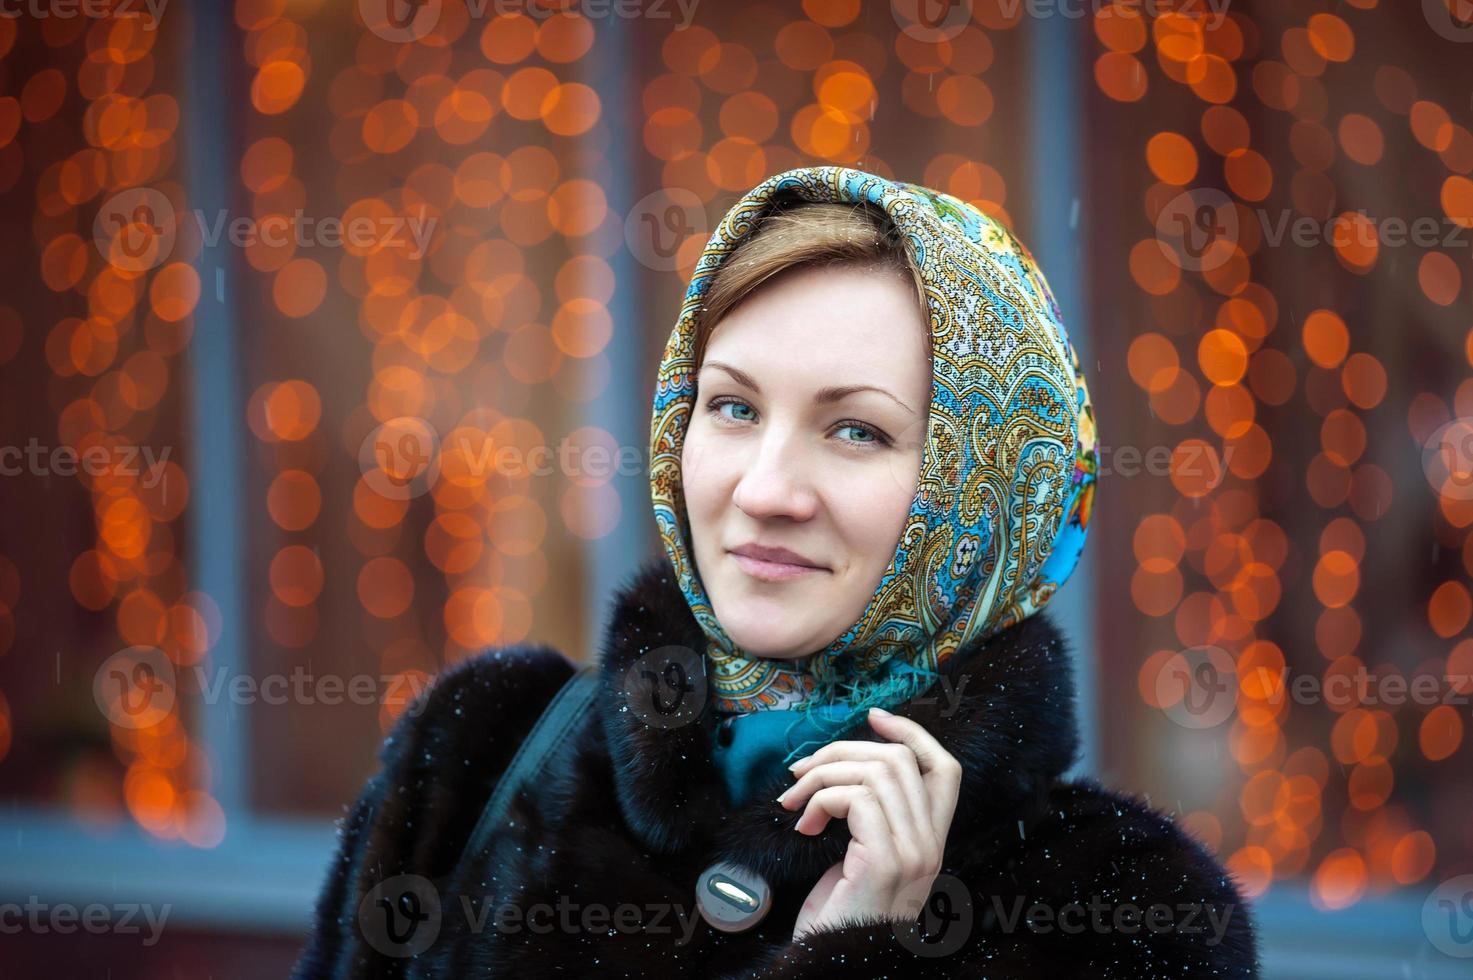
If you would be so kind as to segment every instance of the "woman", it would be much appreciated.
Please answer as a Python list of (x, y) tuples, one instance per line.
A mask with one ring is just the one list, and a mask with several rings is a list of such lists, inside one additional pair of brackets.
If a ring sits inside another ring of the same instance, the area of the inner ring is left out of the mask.
[(1063, 780), (1079, 748), (1069, 664), (1062, 635), (1040, 611), (1076, 563), (1091, 509), (1097, 461), (1091, 403), (1052, 296), (1028, 252), (1001, 225), (953, 197), (846, 168), (816, 166), (769, 177), (728, 212), (700, 260), (659, 370), (652, 427), (652, 500), (665, 551), (618, 593), (602, 648), (596, 710), (574, 721), (545, 769), (520, 787), (487, 847), (465, 847), (510, 758), (574, 668), (560, 653), (534, 645), (489, 651), (445, 672), (384, 744), (382, 766), (348, 816), (298, 976), (394, 976), (951, 977), (1256, 977), (1258, 963), (1249, 911), (1224, 870), (1164, 815), (1089, 782)]

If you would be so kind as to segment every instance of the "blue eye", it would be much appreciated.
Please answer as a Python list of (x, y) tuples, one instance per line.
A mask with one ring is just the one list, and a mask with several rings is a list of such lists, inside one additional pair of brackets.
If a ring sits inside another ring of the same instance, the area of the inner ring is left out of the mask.
[[(730, 420), (740, 422), (751, 421), (755, 419), (755, 412), (749, 404), (733, 398), (727, 397), (712, 399), (708, 406), (709, 410)], [(733, 409), (739, 414), (728, 414), (724, 410), (729, 407)]]
[[(723, 424), (734, 424), (740, 421), (756, 421), (756, 410), (741, 399), (728, 395), (718, 395), (706, 403), (706, 410), (721, 420)], [(833, 431), (836, 433), (851, 429), (860, 434), (860, 438), (848, 438), (840, 440), (851, 445), (863, 445), (863, 447), (883, 447), (890, 444), (890, 438), (862, 421), (841, 421)], [(729, 405), (739, 411), (744, 411), (745, 416), (730, 416), (723, 411)]]

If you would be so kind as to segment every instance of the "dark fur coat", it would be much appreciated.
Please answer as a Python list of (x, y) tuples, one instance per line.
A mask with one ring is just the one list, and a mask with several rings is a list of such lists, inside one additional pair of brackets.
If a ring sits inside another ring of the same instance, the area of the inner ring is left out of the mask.
[[(625, 674), (638, 659), (667, 646), (703, 650), (703, 638), (665, 561), (649, 564), (619, 595), (603, 647), (597, 708), (578, 721), (553, 764), (514, 798), (509, 825), (482, 854), (459, 860), (485, 802), (524, 736), (575, 667), (553, 649), (529, 645), (489, 651), (446, 671), (398, 723), (381, 750), (382, 766), (340, 825), (340, 844), (319, 899), (314, 928), (294, 974), (299, 977), (826, 977), (1248, 978), (1258, 976), (1257, 953), (1249, 908), (1222, 867), (1165, 815), (1089, 781), (1064, 781), (1078, 746), (1070, 665), (1061, 636), (1042, 613), (956, 655), (932, 694), (895, 709), (925, 726), (962, 765), (964, 777), (937, 890), (916, 924), (862, 920), (792, 940), (794, 918), (813, 883), (842, 856), (848, 837), (842, 820), (812, 838), (792, 829), (800, 813), (783, 810), (773, 798), (793, 780), (783, 772), (747, 806), (729, 808), (709, 755), (718, 728), (709, 710), (678, 727), (650, 727), (629, 704)], [(698, 874), (720, 858), (764, 874), (774, 893), (772, 909), (754, 929), (736, 934), (716, 932), (698, 915), (693, 895)]]

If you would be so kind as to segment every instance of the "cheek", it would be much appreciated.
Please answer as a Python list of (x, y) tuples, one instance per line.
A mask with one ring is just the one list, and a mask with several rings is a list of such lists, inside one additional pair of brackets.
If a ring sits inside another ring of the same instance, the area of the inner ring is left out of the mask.
[(719, 458), (706, 451), (708, 442), (704, 426), (693, 420), (683, 443), (681, 460), (682, 488), (693, 537), (701, 538), (712, 521), (721, 513), (724, 479), (719, 463)]
[(919, 476), (920, 462), (918, 454), (914, 461), (896, 456), (867, 467), (842, 486), (833, 487), (829, 497), (839, 527), (850, 529), (849, 540), (858, 561), (868, 571), (882, 570), (894, 553), (915, 495), (915, 489)]

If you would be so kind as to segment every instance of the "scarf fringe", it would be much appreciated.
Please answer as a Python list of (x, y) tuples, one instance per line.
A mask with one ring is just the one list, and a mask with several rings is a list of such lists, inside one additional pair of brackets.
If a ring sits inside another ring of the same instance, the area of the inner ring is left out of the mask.
[(796, 707), (797, 716), (787, 730), (789, 736), (806, 721), (823, 733), (823, 738), (806, 740), (783, 759), (786, 766), (835, 740), (865, 720), (871, 708), (891, 709), (915, 697), (940, 678), (938, 674), (901, 661), (891, 660), (885, 666), (884, 675), (876, 679), (849, 679), (830, 677), (820, 682), (807, 699)]

